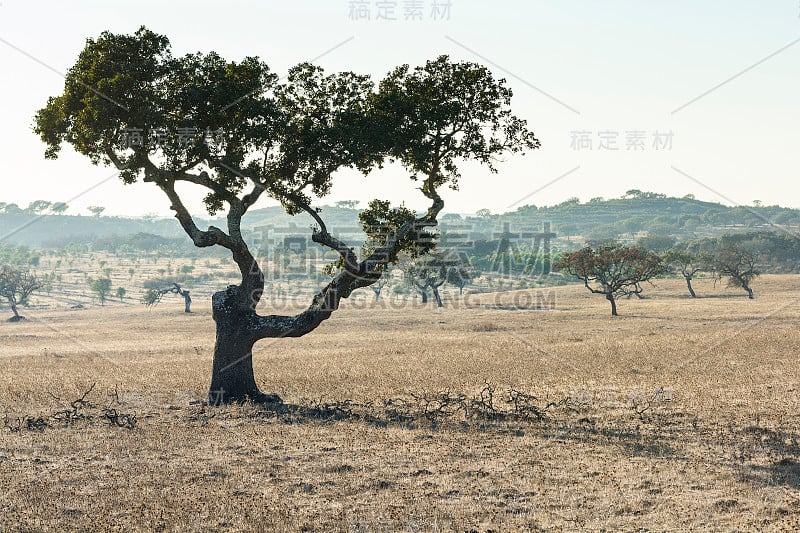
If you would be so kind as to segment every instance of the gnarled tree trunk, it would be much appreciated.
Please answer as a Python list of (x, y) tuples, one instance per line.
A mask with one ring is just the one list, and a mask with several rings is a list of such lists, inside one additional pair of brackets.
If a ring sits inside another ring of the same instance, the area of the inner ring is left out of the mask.
[(687, 287), (692, 298), (696, 298), (696, 294), (693, 288), (691, 283), (692, 279), (692, 277), (693, 276), (684, 274), (685, 279), (687, 284)]
[(610, 293), (606, 293), (606, 299), (610, 302), (612, 311), (612, 316), (618, 316), (617, 310), (616, 303), (613, 293), (609, 292)]
[(433, 294), (438, 307), (440, 308), (443, 307), (443, 303), (437, 286), (433, 286), (432, 289)]

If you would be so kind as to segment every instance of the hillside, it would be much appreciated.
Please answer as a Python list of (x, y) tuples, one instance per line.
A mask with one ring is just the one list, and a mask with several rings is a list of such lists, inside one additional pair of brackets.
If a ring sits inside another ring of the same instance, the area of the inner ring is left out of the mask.
[[(468, 231), (474, 239), (490, 239), (507, 223), (512, 231), (536, 230), (548, 221), (558, 237), (575, 237), (579, 239), (616, 238), (631, 239), (645, 234), (674, 236), (680, 239), (691, 239), (752, 230), (784, 228), (800, 228), (800, 210), (775, 206), (729, 206), (695, 199), (690, 196), (680, 198), (668, 197), (656, 193), (638, 192), (622, 198), (610, 199), (595, 199), (582, 203), (576, 198), (551, 206), (526, 205), (508, 213), (471, 215), (445, 214), (442, 218), (443, 226)], [(71, 243), (87, 244), (102, 238), (147, 233), (169, 238), (184, 237), (183, 232), (174, 219), (146, 217), (131, 218), (119, 217), (13, 213), (0, 213), (0, 241), (37, 247), (59, 248)], [(258, 233), (270, 225), (281, 233), (307, 234), (312, 221), (306, 215), (288, 216), (279, 205), (250, 211), (244, 219), (244, 228)], [(358, 227), (358, 209), (335, 206), (323, 206), (321, 212), (330, 230), (351, 233)], [(198, 225), (216, 224), (224, 227), (224, 219), (198, 217)]]

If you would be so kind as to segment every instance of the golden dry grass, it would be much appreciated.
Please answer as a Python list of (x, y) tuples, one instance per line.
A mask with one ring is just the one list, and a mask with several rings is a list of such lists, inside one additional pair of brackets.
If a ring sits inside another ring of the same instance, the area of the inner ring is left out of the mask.
[(554, 310), (512, 310), (515, 294), (471, 296), (466, 304), (443, 309), (347, 306), (305, 338), (264, 341), (255, 347), (255, 369), (262, 388), (297, 406), (351, 399), (359, 403), (446, 390), (476, 395), (487, 380), (495, 386), (498, 405), (509, 385), (536, 395), (541, 403), (569, 399), (540, 421), (421, 420), (408, 424), (319, 419), (298, 413), (282, 416), (252, 405), (209, 409), (189, 402), (204, 397), (210, 372), (213, 327), (207, 302), (196, 301), (194, 315), (184, 315), (177, 300), (147, 311), (143, 306), (29, 311), (27, 323), (0, 323), (0, 408), (11, 424), (21, 416), (48, 416), (97, 383), (88, 399), (98, 405), (113, 401), (109, 394), (117, 388), (116, 409), (138, 415), (134, 430), (112, 427), (100, 418), (66, 427), (0, 432), (0, 531), (126, 530), (207, 531), (308, 531), (721, 530), (797, 530), (800, 526), (800, 479), (798, 330), (800, 277), (765, 276), (755, 283), (756, 301), (702, 279), (695, 286), (702, 299), (690, 300), (678, 280), (659, 281), (644, 300), (622, 300), (619, 318), (610, 318), (607, 302), (577, 286), (556, 288)]

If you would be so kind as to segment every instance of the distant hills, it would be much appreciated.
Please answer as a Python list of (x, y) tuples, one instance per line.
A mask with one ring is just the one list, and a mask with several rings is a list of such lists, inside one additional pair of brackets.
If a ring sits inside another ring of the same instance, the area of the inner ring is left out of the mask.
[[(629, 240), (646, 235), (669, 235), (681, 239), (693, 239), (747, 231), (786, 229), (793, 232), (800, 227), (800, 210), (775, 206), (730, 206), (697, 200), (690, 196), (677, 198), (649, 192), (629, 191), (624, 198), (608, 199), (597, 198), (581, 203), (576, 197), (553, 206), (540, 207), (525, 205), (512, 212), (492, 214), (483, 209), (476, 215), (445, 214), (441, 219), (444, 228), (453, 227), (467, 228), (472, 236), (490, 239), (507, 224), (512, 231), (536, 230), (548, 222), (560, 239), (572, 236), (572, 240), (619, 238)], [(148, 234), (169, 238), (186, 238), (176, 220), (171, 218), (87, 216), (49, 214), (39, 215), (16, 213), (0, 213), (0, 242), (23, 244), (34, 247), (60, 248), (72, 243), (87, 244), (104, 238)], [(298, 235), (308, 235), (312, 220), (304, 214), (289, 216), (278, 206), (253, 210), (243, 219), (246, 230), (272, 226), (293, 234), (295, 228)], [(321, 213), (330, 229), (351, 229), (358, 226), (358, 209), (338, 206), (323, 206)], [(214, 224), (224, 228), (224, 219), (198, 218), (198, 226)]]

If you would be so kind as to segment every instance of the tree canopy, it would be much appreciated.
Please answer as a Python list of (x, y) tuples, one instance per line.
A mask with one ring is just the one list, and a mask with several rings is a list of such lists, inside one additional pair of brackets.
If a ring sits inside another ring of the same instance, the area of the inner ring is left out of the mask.
[(41, 280), (33, 273), (29, 271), (7, 265), (3, 265), (0, 269), (0, 297), (6, 300), (10, 306), (14, 315), (11, 320), (17, 321), (24, 318), (18, 313), (18, 306), (26, 304), (31, 294), (43, 286)]
[(593, 248), (588, 246), (578, 251), (565, 253), (553, 267), (582, 280), (589, 291), (596, 294), (603, 294), (611, 304), (613, 316), (617, 316), (616, 299), (621, 293), (630, 294), (639, 294), (642, 290), (641, 284), (663, 273), (664, 269), (662, 258), (658, 255), (635, 246), (629, 247), (618, 244), (608, 244)]

